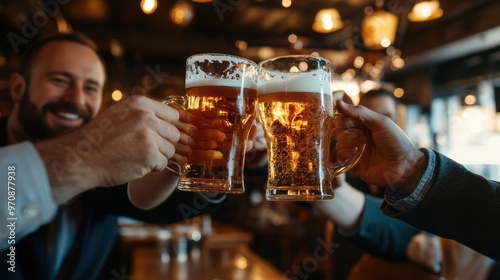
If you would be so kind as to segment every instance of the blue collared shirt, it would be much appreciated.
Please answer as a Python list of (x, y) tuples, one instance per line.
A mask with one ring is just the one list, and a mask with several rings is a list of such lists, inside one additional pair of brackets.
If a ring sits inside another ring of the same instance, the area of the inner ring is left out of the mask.
[(429, 190), (431, 185), (431, 181), (434, 171), (436, 163), (436, 156), (433, 151), (423, 148), (420, 150), (425, 153), (428, 158), (428, 163), (425, 171), (419, 183), (412, 193), (408, 195), (400, 190), (388, 189), (386, 190), (384, 198), (386, 203), (393, 207), (396, 210), (400, 212), (408, 212), (420, 203), (423, 199)]

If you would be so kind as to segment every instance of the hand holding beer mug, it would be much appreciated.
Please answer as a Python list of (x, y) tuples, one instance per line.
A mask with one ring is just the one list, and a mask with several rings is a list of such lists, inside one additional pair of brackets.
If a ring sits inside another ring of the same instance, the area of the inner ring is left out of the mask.
[(174, 164), (174, 169), (169, 162), (169, 169), (173, 171), (179, 170), (181, 177), (177, 188), (184, 191), (192, 191), (226, 193), (244, 193), (243, 176), (243, 169), (247, 139), (254, 118), (257, 94), (256, 64), (249, 60), (234, 56), (222, 54), (199, 54), (188, 58), (186, 64), (186, 96), (174, 96), (167, 98), (164, 102), (171, 105), (176, 103), (181, 105), (191, 114), (192, 122), (198, 129), (198, 134), (194, 139), (191, 155), (187, 157), (187, 164)]
[(258, 114), (265, 133), (268, 152), (268, 180), (266, 192), (266, 200), (303, 200), (307, 201), (332, 199), (334, 195), (331, 182), (334, 177), (349, 170), (359, 159), (365, 146), (357, 147), (353, 155), (346, 160), (331, 162), (330, 157), (330, 146), (335, 117), (334, 98), (331, 89), (331, 69), (329, 61), (321, 57), (302, 55), (291, 55), (268, 59), (259, 64), (258, 75), (259, 88), (258, 93)]

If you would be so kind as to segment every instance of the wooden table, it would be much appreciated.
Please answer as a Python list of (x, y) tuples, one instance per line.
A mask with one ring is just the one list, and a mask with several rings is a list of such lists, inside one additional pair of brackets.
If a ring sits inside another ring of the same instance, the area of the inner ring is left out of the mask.
[[(157, 235), (158, 226), (130, 226), (121, 228), (122, 240), (132, 255), (132, 274), (134, 280), (153, 280), (158, 279), (181, 280), (278, 280), (285, 279), (282, 273), (248, 247), (254, 238), (252, 233), (235, 226), (213, 223), (212, 234), (203, 237), (202, 241), (192, 249), (192, 241), (185, 261), (177, 261), (171, 246), (175, 242), (174, 234), (170, 242), (170, 260), (162, 263), (159, 246), (160, 242)], [(175, 225), (169, 227), (173, 229)]]
[(197, 250), (193, 250), (189, 252), (187, 260), (183, 262), (177, 261), (173, 255), (169, 262), (162, 262), (157, 247), (138, 247), (134, 249), (133, 256), (132, 274), (136, 280), (152, 280), (156, 279), (187, 280), (277, 280), (284, 279), (282, 274), (269, 263), (252, 251), (245, 245), (223, 247), (203, 247)]

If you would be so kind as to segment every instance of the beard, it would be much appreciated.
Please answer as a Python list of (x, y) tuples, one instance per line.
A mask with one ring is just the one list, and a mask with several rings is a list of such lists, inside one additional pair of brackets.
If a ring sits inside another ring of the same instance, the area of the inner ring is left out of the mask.
[(89, 110), (81, 106), (74, 105), (74, 104), (62, 101), (51, 102), (47, 103), (39, 110), (36, 106), (30, 99), (30, 93), (27, 88), (20, 101), (19, 108), (18, 120), (29, 137), (30, 141), (36, 141), (51, 138), (72, 131), (76, 127), (67, 127), (51, 128), (46, 121), (48, 112), (59, 112), (57, 111), (69, 112), (77, 114), (84, 119), (83, 124), (87, 124), (92, 118)]

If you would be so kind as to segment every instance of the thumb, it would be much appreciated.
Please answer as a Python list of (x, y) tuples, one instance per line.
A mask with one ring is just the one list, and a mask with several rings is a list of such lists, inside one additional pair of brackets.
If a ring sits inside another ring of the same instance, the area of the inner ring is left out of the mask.
[(386, 117), (375, 112), (361, 105), (357, 106), (352, 105), (348, 104), (341, 100), (337, 100), (336, 105), (337, 111), (344, 116), (353, 118), (358, 121), (365, 126), (368, 130), (373, 131), (384, 128), (385, 119)]

